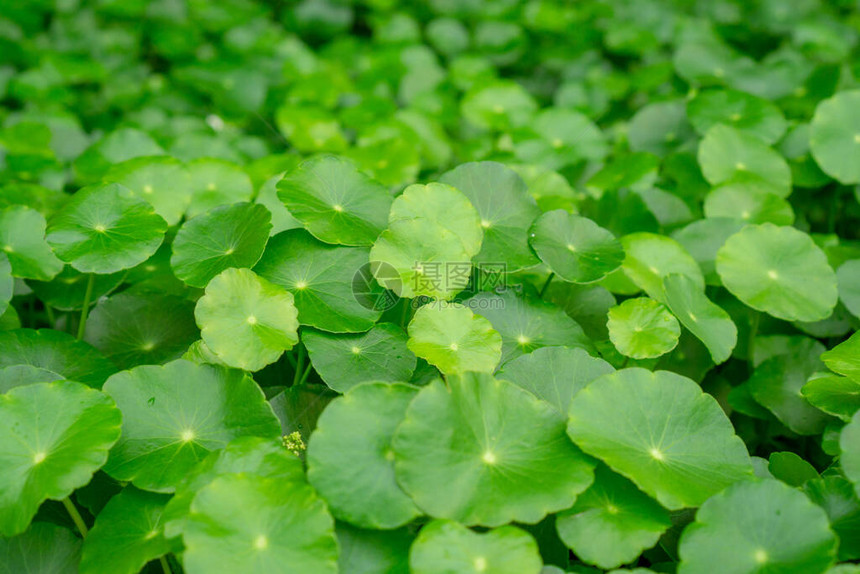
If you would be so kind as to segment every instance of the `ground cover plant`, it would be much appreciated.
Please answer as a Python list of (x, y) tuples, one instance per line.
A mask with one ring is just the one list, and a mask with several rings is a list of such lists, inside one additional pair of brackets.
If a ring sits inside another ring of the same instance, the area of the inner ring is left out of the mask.
[(250, 0), (0, 0), (0, 573), (325, 574), (860, 573), (860, 160), (859, 11), (849, 0), (417, 0), (304, 0), (293, 2)]

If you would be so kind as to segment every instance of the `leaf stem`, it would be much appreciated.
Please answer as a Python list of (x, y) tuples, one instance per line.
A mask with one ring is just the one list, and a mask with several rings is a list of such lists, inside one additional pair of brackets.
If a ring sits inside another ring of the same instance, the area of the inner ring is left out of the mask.
[(56, 319), (55, 314), (53, 308), (49, 304), (45, 303), (44, 305), (47, 318), (50, 324), (50, 328), (53, 329), (55, 328)]
[(312, 369), (312, 366), (310, 362), (309, 362), (299, 382), (299, 386), (305, 383)]
[(296, 366), (293, 381), (293, 386), (298, 385), (301, 379), (301, 375), (303, 372), (305, 356), (305, 349), (304, 345), (300, 345), (297, 354)]
[(80, 533), (83, 539), (88, 535), (88, 529), (84, 521), (76, 507), (69, 497), (65, 497), (62, 501), (63, 504), (76, 526)]
[(548, 277), (541, 289), (539, 295), (540, 298), (542, 299), (556, 273), (552, 272), (551, 272)]
[(162, 555), (159, 559), (164, 574), (172, 574), (166, 555)]
[(80, 320), (77, 333), (77, 339), (82, 340), (85, 333), (87, 317), (89, 309), (90, 302), (94, 288), (95, 274), (90, 274), (88, 280), (83, 303)]

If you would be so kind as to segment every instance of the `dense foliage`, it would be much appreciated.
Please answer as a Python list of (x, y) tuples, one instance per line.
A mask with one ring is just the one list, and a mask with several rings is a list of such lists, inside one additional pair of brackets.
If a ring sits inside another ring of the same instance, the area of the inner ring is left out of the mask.
[(860, 570), (860, 467), (860, 86), (858, 5), (847, 0), (300, 0), (0, 0), (0, 573), (516, 574), (625, 572), (851, 574)]

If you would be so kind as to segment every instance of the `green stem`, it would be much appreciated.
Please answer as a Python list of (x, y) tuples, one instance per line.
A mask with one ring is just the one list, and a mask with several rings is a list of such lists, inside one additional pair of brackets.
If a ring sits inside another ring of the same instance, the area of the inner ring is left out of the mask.
[(159, 559), (164, 574), (172, 574), (166, 555), (162, 555)]
[(755, 338), (756, 338), (760, 321), (760, 313), (755, 312), (750, 320), (748, 344), (747, 350), (748, 360), (752, 369), (754, 359), (755, 343)]
[(629, 356), (625, 356), (619, 368), (619, 369), (623, 369), (624, 368), (628, 365), (630, 358)]
[(77, 334), (77, 339), (82, 340), (85, 333), (87, 317), (90, 303), (94, 287), (95, 274), (90, 274), (88, 280), (79, 324)]
[(831, 204), (828, 211), (828, 233), (833, 234), (835, 231), (837, 218), (839, 215), (839, 206), (842, 187), (837, 184), (834, 188), (831, 200)]
[(303, 372), (305, 356), (305, 350), (304, 345), (301, 345), (297, 352), (298, 356), (296, 362), (296, 367), (292, 386), (298, 385), (301, 379), (301, 375)]
[(56, 320), (55, 314), (53, 309), (49, 304), (44, 304), (45, 309), (48, 320), (50, 324), (50, 328), (55, 328)]
[(539, 296), (542, 299), (556, 273), (552, 272), (551, 272), (548, 277), (540, 291)]
[(76, 507), (69, 497), (65, 497), (62, 502), (83, 538), (87, 537), (88, 529), (84, 521)]
[(309, 362), (299, 382), (299, 386), (305, 383), (312, 369), (312, 366)]

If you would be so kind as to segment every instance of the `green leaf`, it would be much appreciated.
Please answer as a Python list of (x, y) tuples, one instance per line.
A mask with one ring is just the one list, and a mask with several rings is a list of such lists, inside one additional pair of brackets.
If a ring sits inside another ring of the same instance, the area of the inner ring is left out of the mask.
[(308, 325), (328, 332), (364, 332), (371, 328), (380, 317), (381, 312), (366, 304), (360, 293), (355, 292), (354, 283), (362, 270), (367, 268), (369, 256), (366, 248), (329, 245), (317, 240), (305, 230), (297, 229), (283, 232), (272, 238), (254, 271), (267, 280), (288, 290), (294, 297), (300, 325)]
[(502, 354), (502, 338), (487, 319), (472, 312), (468, 307), (455, 303), (431, 303), (418, 308), (408, 326), (408, 348), (417, 356), (425, 359), (445, 374), (456, 374), (468, 371), (493, 373)]
[(407, 346), (407, 335), (397, 326), (391, 323), (380, 323), (367, 332), (360, 334), (332, 334), (308, 329), (302, 331), (301, 338), (306, 347), (314, 369), (323, 381), (333, 390), (343, 393), (363, 382), (373, 381), (394, 382), (410, 381), (418, 360)]
[(391, 447), (391, 440), (407, 409), (419, 389), (408, 385), (383, 383), (366, 383), (358, 386), (331, 402), (319, 418), (316, 429), (310, 437), (307, 450), (308, 480), (326, 502), (335, 517), (360, 527), (376, 529), (387, 529), (402, 526), (422, 513), (401, 489), (395, 480), (394, 453)]
[(772, 223), (776, 225), (790, 225), (794, 223), (795, 215), (791, 205), (786, 199), (766, 191), (762, 191), (753, 185), (746, 182), (737, 182), (724, 184), (713, 189), (705, 198), (704, 213), (707, 218), (734, 218), (750, 223)]
[(791, 486), (800, 487), (808, 481), (819, 478), (818, 473), (812, 465), (793, 452), (787, 451), (785, 452), (775, 452), (770, 454), (769, 459), (768, 469), (773, 476)]
[(737, 342), (737, 328), (728, 313), (709, 300), (701, 288), (687, 276), (679, 274), (668, 274), (663, 279), (663, 289), (668, 307), (681, 323), (706, 346), (714, 363), (719, 364), (728, 360)]
[(171, 226), (177, 225), (191, 202), (192, 188), (188, 171), (180, 162), (171, 157), (135, 157), (134, 158), (112, 166), (104, 178), (105, 182), (117, 183), (133, 191), (136, 196), (150, 204), (155, 211), (159, 215)]
[(478, 85), (464, 96), (461, 103), (461, 111), (464, 118), (479, 127), (485, 129), (503, 131), (511, 128), (524, 126), (531, 120), (538, 107), (531, 95), (519, 84), (509, 81), (499, 81), (489, 85)]
[(498, 294), (486, 292), (477, 294), (463, 304), (490, 321), (494, 329), (502, 335), (502, 365), (513, 359), (542, 347), (558, 346), (580, 347), (590, 352), (595, 348), (578, 323), (556, 306), (533, 297), (518, 295), (512, 290), (507, 290)]
[(611, 341), (621, 354), (636, 359), (656, 358), (676, 348), (681, 331), (677, 320), (661, 303), (646, 297), (641, 297), (627, 300), (609, 310), (607, 324)]
[(505, 264), (505, 271), (509, 273), (535, 265), (539, 262), (529, 247), (529, 229), (536, 217), (540, 215), (540, 210), (520, 176), (508, 167), (496, 162), (485, 161), (462, 164), (442, 175), (438, 180), (457, 189), (467, 197), (478, 212), (483, 233), (483, 241), (480, 252), (473, 259), (476, 264)]
[(298, 311), (295, 306), (293, 295), (281, 287), (258, 276), (250, 269), (233, 269), (223, 271), (209, 282), (202, 297), (198, 300), (194, 313), (204, 343), (228, 366), (254, 371), (276, 361), (284, 351), (291, 349), (298, 341)]
[(714, 89), (699, 92), (687, 105), (687, 114), (695, 130), (701, 135), (705, 135), (711, 127), (717, 124), (726, 124), (740, 131), (757, 137), (767, 144), (774, 144), (781, 138), (786, 129), (786, 121), (780, 109), (771, 102), (748, 93), (734, 90)]
[(568, 412), (570, 400), (593, 380), (603, 375), (613, 372), (614, 368), (604, 360), (590, 355), (584, 350), (580, 348), (552, 347), (543, 347), (506, 363), (496, 376), (500, 379), (510, 381), (529, 391), (537, 397), (554, 406), (562, 415)]
[(853, 316), (860, 317), (860, 259), (854, 259), (845, 262), (836, 269), (838, 284), (839, 299)]
[(17, 365), (0, 368), (0, 394), (4, 393), (13, 388), (36, 383), (51, 382), (64, 379), (64, 377), (58, 374), (48, 370), (24, 364)]
[(45, 281), (49, 281), (62, 270), (63, 264), (53, 253), (45, 238), (46, 222), (41, 213), (28, 207), (16, 205), (0, 210), (0, 247), (11, 265), (11, 274), (16, 277)]
[(285, 175), (277, 185), (278, 196), (292, 214), (316, 238), (327, 243), (358, 246), (371, 246), (387, 224), (392, 197), (386, 188), (363, 173), (348, 159), (332, 156), (323, 156), (307, 160)]
[(836, 275), (828, 263), (825, 255), (807, 234), (790, 227), (778, 227), (768, 223), (760, 225), (750, 225), (730, 237), (717, 254), (716, 269), (726, 288), (748, 306), (788, 321), (816, 321), (827, 318), (832, 312), (837, 302), (837, 284)]
[(821, 354), (820, 358), (831, 370), (837, 373), (848, 377), (855, 381), (860, 382), (860, 331), (853, 334), (846, 340), (829, 350)]
[(860, 502), (851, 483), (842, 476), (833, 475), (809, 479), (803, 486), (803, 490), (812, 501), (824, 509), (828, 516), (831, 527), (840, 539), (838, 558), (842, 560), (856, 560), (860, 555)]
[(655, 545), (662, 534), (672, 525), (668, 512), (655, 501), (640, 491), (631, 482), (600, 464), (595, 471), (595, 482), (577, 500), (572, 508), (559, 514), (556, 521), (556, 527), (561, 538), (581, 560), (605, 569), (609, 569), (635, 561), (642, 551)]
[(469, 572), (491, 572), (495, 574), (540, 574), (542, 566), (542, 561), (537, 544), (528, 533), (514, 526), (505, 526), (482, 533), (477, 533), (455, 522), (447, 520), (435, 520), (422, 528), (410, 551), (410, 572), (417, 574), (457, 574)]
[(95, 349), (85, 342), (77, 341), (74, 337), (60, 331), (45, 329), (37, 330), (25, 329), (0, 332), (0, 368), (18, 365), (28, 365), (56, 373), (67, 379), (77, 381), (93, 387), (101, 387), (102, 383), (118, 369)]
[(46, 239), (58, 257), (80, 272), (106, 274), (134, 267), (154, 254), (163, 241), (167, 225), (164, 219), (154, 213), (151, 206), (134, 195), (132, 191), (118, 183), (86, 187), (76, 192), (60, 211), (52, 217), (48, 224)]
[(609, 232), (587, 218), (571, 214), (563, 210), (555, 210), (540, 215), (534, 222), (530, 231), (530, 243), (540, 258), (557, 275), (566, 281), (577, 283), (590, 283), (601, 279), (622, 265), (624, 258), (624, 251), (619, 241)]
[(0, 396), (0, 502), (0, 532), (4, 536), (11, 536), (25, 531), (39, 507), (46, 499), (61, 500), (69, 496), (73, 491), (89, 482), (93, 474), (107, 461), (109, 448), (119, 439), (122, 414), (105, 394), (74, 382), (59, 381), (17, 387)]
[(596, 380), (575, 396), (570, 405), (568, 433), (573, 441), (587, 453), (601, 459), (615, 471), (630, 479), (642, 490), (671, 510), (697, 506), (733, 482), (752, 476), (752, 468), (745, 445), (735, 434), (730, 422), (714, 398), (702, 392), (698, 385), (688, 378), (666, 371), (650, 372), (636, 367), (606, 375)]
[(801, 389), (802, 396), (811, 404), (825, 413), (838, 417), (845, 421), (849, 421), (854, 414), (860, 409), (860, 384), (851, 378), (821, 373), (812, 375)]
[(860, 183), (860, 129), (860, 114), (857, 109), (860, 104), (860, 90), (851, 90), (838, 93), (818, 103), (810, 127), (810, 150), (816, 162), (826, 174), (847, 185)]
[[(378, 238), (370, 252), (370, 261), (386, 263), (395, 269), (399, 276), (398, 290), (403, 297), (425, 296), (448, 299), (467, 286), (471, 259), (481, 251), (483, 231), (479, 214), (464, 194), (445, 184), (431, 183), (426, 185), (410, 185), (392, 204), (388, 227)], [(392, 288), (386, 282), (385, 287)]]
[(855, 413), (848, 424), (843, 427), (839, 436), (840, 464), (846, 476), (854, 485), (855, 492), (860, 496), (860, 413)]
[(245, 473), (285, 481), (305, 481), (304, 470), (300, 459), (285, 448), (282, 441), (252, 436), (242, 436), (232, 441), (223, 448), (212, 452), (185, 475), (177, 485), (175, 495), (168, 501), (161, 520), (164, 525), (164, 533), (169, 538), (175, 538), (182, 534), (193, 499), (197, 492), (216, 478), (228, 474)]
[(113, 449), (104, 470), (115, 479), (132, 482), (138, 488), (158, 492), (173, 492), (180, 479), (211, 451), (221, 448), (235, 438), (248, 435), (266, 437), (280, 437), (280, 426), (260, 389), (250, 377), (241, 372), (208, 365), (199, 365), (181, 360), (162, 366), (142, 366), (116, 374), (103, 387), (123, 412), (122, 437)]
[(512, 383), (493, 379), (489, 374), (470, 374), (449, 378), (448, 386), (437, 380), (423, 388), (411, 403), (393, 438), (397, 481), (423, 511), (432, 517), (447, 518), (469, 525), (497, 526), (513, 521), (536, 523), (549, 513), (570, 507), (578, 494), (587, 488), (593, 479), (592, 464), (564, 435), (564, 418), (552, 407)]
[(193, 501), (183, 536), (185, 547), (183, 563), (188, 574), (205, 574), (245, 572), (267, 572), (337, 574), (337, 549), (333, 521), (324, 504), (308, 484), (298, 481), (285, 481), (246, 474), (228, 474), (217, 478), (199, 491)]
[(191, 218), (217, 207), (238, 202), (246, 202), (252, 199), (254, 188), (250, 178), (239, 166), (227, 161), (211, 158), (201, 158), (188, 163), (187, 168), (190, 188), (192, 193), (185, 217)]
[(81, 550), (81, 540), (69, 530), (46, 522), (34, 522), (27, 531), (11, 538), (0, 538), (0, 574), (78, 574), (78, 566)]
[(200, 336), (194, 321), (194, 304), (178, 296), (125, 291), (101, 301), (93, 308), (88, 317), (85, 340), (114, 362), (122, 370), (142, 364), (159, 364), (178, 358)]
[(358, 529), (345, 523), (337, 523), (336, 528), (339, 550), (339, 574), (408, 574), (409, 570), (408, 564), (410, 547), (414, 536), (406, 528), (386, 531)]
[(80, 574), (133, 574), (139, 572), (150, 561), (166, 554), (172, 550), (171, 545), (164, 536), (162, 518), (163, 512), (169, 496), (147, 492), (128, 486), (110, 500), (98, 514), (94, 525), (84, 542), (80, 568)]
[(687, 276), (700, 289), (704, 289), (704, 280), (701, 269), (691, 255), (676, 241), (668, 237), (650, 233), (635, 233), (622, 237), (622, 242), (625, 253), (623, 264), (624, 273), (640, 288), (652, 298), (661, 302), (665, 301), (665, 294), (663, 290), (663, 279), (671, 273)]
[(729, 237), (739, 231), (745, 226), (744, 222), (733, 218), (710, 218), (696, 221), (673, 233), (672, 237), (694, 258), (701, 268), (707, 285), (722, 285), (715, 268), (715, 262), (718, 251)]
[(711, 573), (716, 571), (739, 573), (789, 572), (824, 573), (835, 560), (837, 540), (828, 523), (827, 515), (801, 492), (775, 480), (754, 480), (737, 483), (705, 502), (696, 514), (696, 521), (684, 530), (679, 545), (680, 563), (679, 574)]
[(698, 154), (698, 160), (705, 178), (713, 186), (736, 182), (748, 182), (780, 197), (787, 197), (791, 192), (791, 173), (788, 165), (782, 156), (757, 137), (723, 124), (717, 124), (710, 128), (700, 143)]
[(177, 277), (190, 286), (203, 288), (214, 277), (226, 269), (236, 267), (251, 267), (261, 258), (269, 236), (271, 215), (263, 205), (249, 203), (238, 203), (215, 208), (185, 222), (180, 228), (173, 243), (173, 250), (170, 263)]

